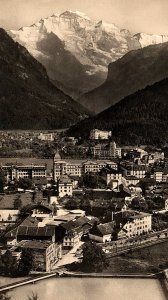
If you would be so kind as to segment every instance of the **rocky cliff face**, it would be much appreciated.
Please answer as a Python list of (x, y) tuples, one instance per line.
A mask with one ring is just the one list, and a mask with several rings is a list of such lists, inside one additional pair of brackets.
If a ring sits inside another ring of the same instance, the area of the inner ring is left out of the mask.
[(168, 78), (168, 42), (161, 44), (155, 45), (151, 45), (142, 49), (133, 50), (126, 54), (121, 58), (114, 62), (110, 64), (109, 63), (107, 79), (102, 85), (95, 89), (85, 94), (78, 99), (78, 101), (95, 113), (98, 113), (111, 106), (118, 102), (125, 97), (133, 93), (165, 78)]

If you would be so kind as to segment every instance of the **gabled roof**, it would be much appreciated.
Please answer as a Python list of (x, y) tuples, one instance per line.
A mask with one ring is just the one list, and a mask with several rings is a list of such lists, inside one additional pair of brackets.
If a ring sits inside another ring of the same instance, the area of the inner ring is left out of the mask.
[(90, 233), (94, 235), (101, 236), (112, 234), (114, 230), (115, 222), (110, 222), (108, 223), (96, 225), (90, 230)]
[(27, 240), (29, 241), (22, 241), (18, 243), (18, 247), (24, 248), (29, 249), (27, 248), (31, 249), (44, 250), (48, 248), (51, 244), (54, 244), (50, 241), (34, 241), (36, 240), (31, 241)]
[(34, 205), (29, 205), (26, 207), (24, 209), (25, 212), (30, 212), (30, 214), (32, 210), (37, 209), (41, 209), (47, 211), (49, 213), (53, 212), (52, 211), (52, 208), (42, 204), (32, 204)]
[(43, 227), (39, 227), (31, 226), (33, 227), (25, 226), (21, 226), (18, 228), (17, 235), (18, 236), (25, 236), (42, 237), (50, 237), (54, 235), (55, 233), (55, 228), (53, 227), (49, 227), (47, 226)]
[(81, 217), (79, 218), (75, 221), (77, 225), (82, 226), (86, 225), (84, 224), (89, 224), (92, 222), (86, 217)]
[(30, 216), (27, 217), (27, 218), (21, 221), (17, 224), (16, 224), (12, 227), (8, 229), (7, 230), (7, 231), (5, 235), (5, 237), (15, 237), (20, 226), (21, 227), (26, 227), (30, 226), (33, 227), (37, 227), (39, 222), (37, 219)]

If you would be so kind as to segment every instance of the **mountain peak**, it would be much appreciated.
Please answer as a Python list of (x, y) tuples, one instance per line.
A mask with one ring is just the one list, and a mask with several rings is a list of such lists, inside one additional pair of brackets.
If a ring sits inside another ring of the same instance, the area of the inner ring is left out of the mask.
[(65, 16), (72, 17), (70, 16), (74, 17), (74, 16), (88, 20), (90, 20), (90, 18), (86, 15), (85, 14), (85, 13), (78, 11), (66, 10), (68, 11), (63, 12), (60, 16)]
[(19, 31), (13, 31), (9, 32), (13, 39), (26, 47), (31, 54), (40, 62), (44, 65), (51, 80), (55, 82), (60, 82), (62, 86), (66, 86), (70, 89), (75, 90), (78, 86), (77, 95), (85, 93), (101, 85), (107, 78), (108, 67), (109, 63), (116, 61), (131, 50), (142, 48), (151, 44), (156, 44), (164, 42), (168, 40), (168, 36), (164, 36), (138, 34), (134, 36), (126, 29), (121, 29), (114, 24), (103, 21), (91, 20), (84, 12), (68, 10), (60, 14), (56, 13), (51, 16), (40, 21), (31, 26), (23, 28)]

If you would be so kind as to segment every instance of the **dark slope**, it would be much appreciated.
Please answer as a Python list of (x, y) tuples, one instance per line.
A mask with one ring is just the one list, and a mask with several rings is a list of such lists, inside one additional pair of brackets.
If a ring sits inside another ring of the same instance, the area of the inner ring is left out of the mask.
[(93, 112), (98, 113), (113, 105), (118, 102), (125, 97), (135, 92), (144, 88), (148, 85), (151, 85), (163, 79), (168, 77), (168, 43), (164, 43), (162, 44), (154, 45), (141, 49), (131, 51), (124, 56), (120, 59), (115, 62), (111, 63), (109, 66), (107, 79), (104, 84), (88, 93), (82, 96), (77, 100)]
[(127, 97), (118, 103), (108, 109), (93, 117), (91, 117), (70, 128), (69, 134), (78, 136), (82, 136), (84, 138), (88, 137), (89, 132), (92, 128), (107, 129), (113, 131), (113, 136), (119, 143), (126, 144), (156, 144), (168, 142), (168, 79), (164, 79), (164, 80), (147, 87), (143, 90), (137, 92)]
[(85, 117), (88, 111), (54, 86), (49, 80), (44, 67), (33, 58), (24, 47), (14, 42), (12, 38), (2, 29), (0, 29), (0, 129), (46, 129), (65, 128), (71, 125)]

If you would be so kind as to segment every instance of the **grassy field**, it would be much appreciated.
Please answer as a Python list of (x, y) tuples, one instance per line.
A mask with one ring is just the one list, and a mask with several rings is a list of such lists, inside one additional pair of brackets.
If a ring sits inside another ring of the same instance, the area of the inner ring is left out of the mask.
[(103, 272), (110, 273), (154, 273), (163, 269), (167, 267), (168, 269), (168, 241), (166, 241), (166, 242), (148, 247), (136, 250), (131, 253), (128, 253), (112, 258), (109, 259), (109, 267)]
[[(30, 193), (15, 193), (17, 194), (2, 195), (1, 193), (0, 198), (0, 209), (14, 209), (14, 200), (20, 198), (21, 200), (21, 207), (34, 203), (32, 201), (32, 194)], [(41, 200), (45, 201), (41, 192), (37, 192), (39, 193), (36, 193), (36, 202), (41, 201)], [(48, 203), (46, 199), (46, 204)]]

